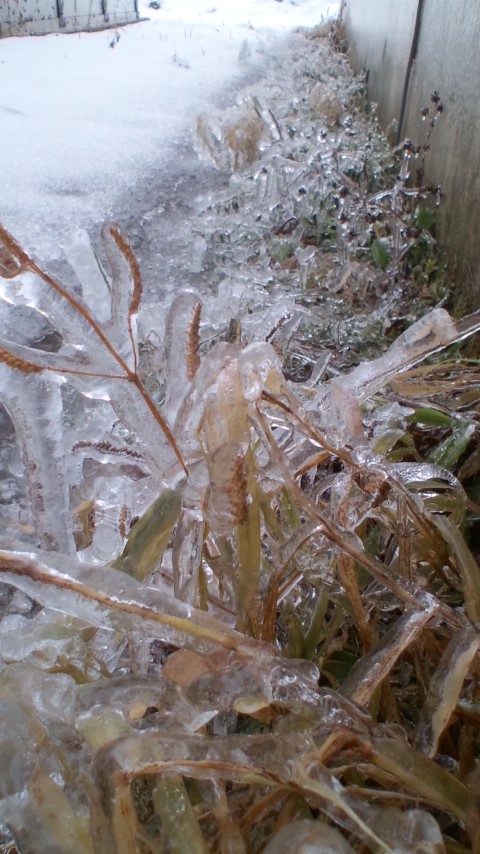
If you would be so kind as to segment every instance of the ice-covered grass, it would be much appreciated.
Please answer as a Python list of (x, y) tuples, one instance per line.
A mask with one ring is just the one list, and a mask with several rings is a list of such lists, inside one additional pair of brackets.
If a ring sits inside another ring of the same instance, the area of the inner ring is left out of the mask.
[[(221, 196), (204, 198), (191, 222), (191, 255), (177, 259), (199, 287), (175, 289), (168, 304), (143, 310), (153, 332), (142, 340), (137, 325), (143, 295), (142, 272), (129, 242), (114, 223), (104, 226), (100, 251), (82, 234), (69, 252), (71, 276), (63, 283), (32, 258), (4, 228), (0, 233), (2, 296), (10, 305), (0, 343), (0, 388), (11, 422), (2, 409), (0, 599), (0, 843), (20, 851), (137, 854), (168, 850), (281, 854), (294, 850), (447, 854), (475, 853), (478, 830), (478, 698), (480, 591), (475, 539), (478, 521), (478, 358), (462, 356), (457, 343), (480, 328), (479, 314), (455, 321), (442, 306), (420, 310), (418, 289), (435, 301), (437, 260), (426, 189), (405, 186), (410, 154), (391, 153), (365, 105), (363, 82), (350, 78), (345, 58), (334, 54), (326, 30), (295, 36), (291, 73), (245, 93), (241, 107), (208, 111), (199, 129), (203, 151), (219, 169), (236, 169)], [(34, 307), (50, 325), (36, 341), (20, 335)]]
[[(0, 626), (2, 664), (0, 743), (11, 759), (0, 764), (0, 814), (22, 850), (125, 853), (159, 850), (159, 846), (215, 852), (237, 835), (240, 850), (284, 851), (285, 840), (298, 834), (317, 850), (403, 852), (414, 839), (427, 851), (447, 850), (443, 843), (476, 833), (475, 790), (464, 775), (432, 760), (443, 751), (454, 761), (452, 714), (471, 745), (470, 719), (479, 717), (474, 680), (478, 671), (480, 588), (477, 565), (463, 537), (469, 500), (460, 481), (445, 465), (456, 467), (476, 431), (474, 415), (441, 406), (376, 405), (366, 420), (360, 407), (393, 380), (410, 373), (413, 399), (420, 392), (411, 369), (425, 358), (480, 329), (479, 314), (455, 323), (443, 308), (432, 310), (400, 336), (383, 356), (315, 390), (315, 383), (287, 384), (274, 345), (261, 340), (242, 347), (240, 328), (203, 353), (200, 344), (201, 300), (190, 291), (179, 294), (170, 307), (165, 336), (166, 387), (164, 407), (158, 409), (140, 376), (136, 320), (141, 298), (141, 274), (129, 244), (114, 225), (102, 233), (111, 273), (109, 316), (99, 323), (84, 300), (41, 269), (5, 230), (0, 231), (2, 272), (15, 299), (34, 301), (63, 335), (63, 347), (55, 354), (0, 340), (2, 397), (12, 417), (22, 453), (37, 549), (20, 550), (27, 532), (18, 520), (14, 548), (0, 552), (1, 579), (25, 597)], [(72, 429), (63, 430), (59, 381), (110, 404), (129, 434), (94, 436), (80, 428), (74, 452), (99, 464), (86, 489), (95, 497), (69, 515), (68, 486), (75, 474), (64, 450)], [(424, 441), (408, 431), (408, 423), (443, 425), (451, 433), (423, 463), (419, 452)], [(131, 520), (132, 501), (143, 478), (158, 495), (139, 521)], [(115, 534), (126, 544), (113, 563), (102, 560), (101, 551), (116, 548), (105, 527), (107, 507)], [(432, 365), (419, 383), (422, 397), (434, 389), (439, 366)], [(428, 664), (414, 661), (428, 646)], [(475, 452), (463, 463), (476, 471)], [(284, 809), (289, 819), (268, 822)], [(316, 820), (318, 810), (333, 826)], [(397, 679), (410, 691), (397, 691)], [(441, 829), (446, 820), (453, 837)]]

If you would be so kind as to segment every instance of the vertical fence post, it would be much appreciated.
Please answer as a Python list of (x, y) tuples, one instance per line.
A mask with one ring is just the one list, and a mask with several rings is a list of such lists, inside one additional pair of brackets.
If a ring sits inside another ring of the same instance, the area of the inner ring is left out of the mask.
[(398, 122), (397, 145), (400, 143), (403, 137), (403, 127), (408, 97), (408, 93), (412, 71), (413, 64), (415, 60), (417, 53), (422, 21), (422, 15), (424, 4), (424, 0), (418, 0), (418, 4), (417, 9), (415, 23), (410, 52), (407, 65), (405, 77), (399, 118)]
[(66, 26), (66, 21), (64, 15), (64, 0), (56, 0), (57, 14), (59, 27), (61, 28)]

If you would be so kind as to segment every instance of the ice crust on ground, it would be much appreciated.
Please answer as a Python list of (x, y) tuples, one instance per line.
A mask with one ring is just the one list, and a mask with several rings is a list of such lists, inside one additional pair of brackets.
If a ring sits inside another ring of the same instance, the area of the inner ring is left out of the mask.
[[(140, 2), (141, 14), (149, 20), (117, 30), (118, 41), (111, 47), (113, 31), (49, 35), (38, 38), (5, 38), (1, 40), (0, 122), (2, 131), (0, 221), (41, 258), (50, 261), (63, 255), (63, 243), (81, 227), (92, 232), (107, 219), (117, 218), (124, 207), (133, 204), (153, 178), (161, 185), (172, 156), (192, 130), (192, 119), (209, 102), (221, 97), (222, 90), (238, 87), (242, 78), (261, 73), (265, 47), (277, 43), (296, 25), (315, 25), (324, 14), (337, 14), (337, 0), (279, 4), (271, 0), (251, 0), (240, 5), (224, 0), (212, 6), (187, 0), (165, 0), (157, 12)], [(138, 208), (138, 218), (146, 211)]]

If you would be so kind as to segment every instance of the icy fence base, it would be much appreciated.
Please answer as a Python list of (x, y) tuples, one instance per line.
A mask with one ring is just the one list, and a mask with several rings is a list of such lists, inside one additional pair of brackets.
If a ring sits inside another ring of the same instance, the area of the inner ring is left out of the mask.
[(394, 119), (398, 121), (398, 139), (415, 138), (422, 109), (435, 89), (440, 93), (444, 107), (444, 115), (429, 156), (425, 177), (427, 183), (440, 184), (444, 198), (438, 220), (437, 237), (448, 255), (459, 299), (472, 310), (480, 306), (480, 279), (478, 260), (476, 217), (472, 214), (480, 189), (480, 179), (477, 167), (480, 150), (480, 106), (478, 98), (478, 35), (480, 24), (480, 6), (471, 0), (450, 3), (445, 0), (404, 0), (400, 4), (392, 0), (344, 0), (343, 20), (349, 44), (349, 57), (355, 72), (367, 71), (369, 97), (377, 104), (379, 120), (386, 129)]
[(101, 29), (134, 22), (139, 20), (138, 5), (137, 0), (6, 0), (0, 6), (0, 37), (28, 35), (39, 35), (56, 32), (70, 32)]

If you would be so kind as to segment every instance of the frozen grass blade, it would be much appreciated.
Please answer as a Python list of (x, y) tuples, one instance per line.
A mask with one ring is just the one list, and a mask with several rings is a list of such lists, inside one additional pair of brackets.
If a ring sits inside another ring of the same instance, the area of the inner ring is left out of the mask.
[(430, 683), (426, 699), (417, 724), (413, 743), (416, 748), (431, 758), (436, 754), (439, 740), (457, 705), (464, 681), (470, 667), (478, 651), (480, 643), (480, 636), (476, 630), (471, 629), (457, 635), (450, 641), (445, 650)]
[(69, 801), (63, 789), (48, 773), (43, 774), (33, 774), (29, 788), (30, 796), (40, 818), (40, 822), (44, 825), (43, 831), (47, 839), (51, 840), (51, 848), (61, 851), (75, 850), (79, 854), (93, 854), (94, 850), (87, 823), (79, 818)]
[(377, 766), (393, 775), (396, 780), (410, 793), (425, 799), (427, 803), (450, 813), (457, 818), (460, 822), (464, 822), (470, 805), (470, 797), (468, 789), (464, 784), (443, 768), (405, 744), (389, 739), (373, 739), (370, 760)]
[(230, 649), (241, 648), (246, 642), (244, 635), (235, 632), (205, 613), (191, 609), (167, 595), (169, 605), (175, 613), (166, 613), (161, 610), (162, 594), (142, 586), (112, 568), (108, 569), (99, 568), (91, 573), (88, 569), (70, 566), (78, 577), (51, 569), (31, 555), (4, 552), (0, 552), (0, 570), (6, 582), (18, 587), (47, 605), (55, 602), (68, 613), (76, 614), (98, 626), (110, 626), (116, 630), (128, 633), (136, 629), (142, 631), (142, 624), (151, 623), (149, 631), (160, 638), (168, 636), (175, 642), (184, 643), (186, 637), (197, 638), (199, 644), (204, 641)]
[(480, 622), (480, 571), (479, 567), (459, 530), (443, 515), (432, 515), (432, 522), (438, 529), (448, 544), (455, 557), (462, 580), (464, 590), (465, 610), (468, 617), (474, 624)]
[[(313, 798), (328, 815), (343, 814), (348, 820), (354, 833), (372, 844), (375, 850), (391, 854), (391, 849), (367, 825), (351, 806), (343, 794), (342, 787), (328, 771), (317, 763), (314, 754), (301, 755), (302, 740), (293, 739), (282, 744), (271, 736), (204, 738), (192, 736), (180, 743), (170, 738), (163, 738), (159, 732), (151, 731), (136, 739), (129, 737), (119, 740), (108, 752), (104, 752), (101, 765), (97, 763), (99, 771), (97, 780), (100, 787), (107, 767), (113, 783), (109, 803), (104, 803), (104, 809), (121, 828), (122, 811), (130, 810), (130, 783), (140, 772), (136, 769), (144, 768), (142, 773), (162, 774), (173, 771), (195, 779), (232, 780), (244, 784), (269, 786), (284, 788), (309, 798)], [(142, 758), (148, 750), (148, 765)], [(114, 833), (118, 840), (122, 833)]]
[(242, 631), (246, 631), (248, 626), (255, 637), (261, 636), (259, 605), (257, 601), (261, 548), (260, 525), (260, 511), (257, 493), (253, 453), (248, 451), (245, 463), (241, 460), (242, 465), (232, 478), (235, 499), (231, 498), (235, 507), (239, 504), (235, 514), (238, 521), (236, 528), (236, 543), (238, 566), (237, 588), (238, 592), (238, 619), (237, 628)]
[(197, 820), (191, 806), (189, 798), (181, 775), (173, 772), (167, 772), (161, 775), (153, 794), (153, 805), (162, 825), (162, 835), (165, 843), (173, 854), (208, 854), (208, 850)]
[[(359, 588), (356, 563), (352, 556), (340, 552), (337, 557), (337, 564), (339, 576), (346, 595), (351, 605), (357, 625), (364, 651), (368, 652), (374, 639), (374, 633), (366, 620), (362, 600), (361, 592)], [(348, 525), (348, 495), (339, 505), (337, 512), (337, 522), (343, 526)]]
[(301, 791), (305, 796), (314, 795), (324, 800), (329, 807), (339, 811), (348, 818), (360, 837), (367, 839), (374, 849), (389, 854), (393, 854), (392, 849), (381, 840), (367, 825), (344, 798), (337, 783), (328, 773), (325, 769), (318, 769), (317, 774), (313, 777), (302, 768), (298, 768), (295, 775)]
[(113, 568), (126, 572), (134, 577), (139, 581), (143, 581), (148, 574), (154, 570), (168, 543), (173, 527), (179, 516), (181, 508), (181, 495), (174, 490), (169, 489), (163, 491), (160, 495), (136, 523), (129, 535), (123, 552), (112, 564)]
[(435, 614), (438, 610), (436, 603), (432, 602), (430, 606), (421, 611), (406, 611), (402, 616), (369, 654), (363, 656), (354, 666), (341, 687), (341, 693), (349, 699), (361, 706), (366, 706), (371, 700), (376, 689), (386, 677), (400, 656), (409, 646)]

